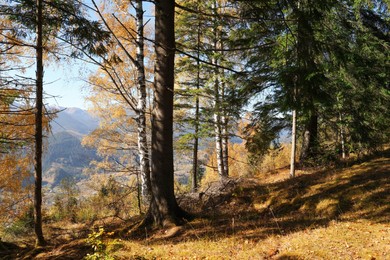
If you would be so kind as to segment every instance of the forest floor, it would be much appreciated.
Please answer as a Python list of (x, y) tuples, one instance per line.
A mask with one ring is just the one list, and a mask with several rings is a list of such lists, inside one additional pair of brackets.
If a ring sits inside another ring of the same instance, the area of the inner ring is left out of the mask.
[(102, 226), (100, 233), (98, 228), (90, 235), (89, 244), (86, 239), (93, 228), (84, 224), (52, 224), (47, 232), (49, 246), (41, 249), (33, 249), (29, 245), (4, 244), (0, 251), (0, 259), (81, 259), (89, 254), (89, 259), (372, 259), (390, 259), (390, 153), (388, 152), (347, 167), (304, 171), (299, 171), (297, 178), (288, 179), (288, 169), (281, 169), (274, 173), (246, 178), (231, 180), (223, 184), (212, 184), (202, 194), (192, 194), (179, 198), (181, 205), (196, 216), (193, 220), (180, 227), (174, 227), (162, 230), (145, 230), (136, 236), (127, 234), (129, 222), (111, 219), (95, 223), (95, 227)]

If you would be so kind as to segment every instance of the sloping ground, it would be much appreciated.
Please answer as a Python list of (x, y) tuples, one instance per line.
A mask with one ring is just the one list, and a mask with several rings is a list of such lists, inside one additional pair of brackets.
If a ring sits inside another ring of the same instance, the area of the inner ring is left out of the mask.
[[(196, 219), (179, 228), (156, 231), (144, 231), (141, 236), (134, 238), (120, 232), (108, 233), (112, 228), (106, 226), (106, 233), (96, 239), (94, 243), (106, 246), (99, 256), (112, 256), (116, 259), (390, 259), (390, 155), (387, 151), (381, 156), (347, 168), (318, 171), (309, 174), (301, 173), (296, 179), (282, 179), (282, 175), (287, 176), (288, 172), (282, 172), (269, 178), (262, 177), (232, 181), (223, 184), (211, 185), (204, 193), (183, 197), (180, 202), (188, 210), (197, 214)], [(34, 253), (36, 259), (80, 259), (88, 253), (93, 254), (91, 247), (85, 247), (85, 240), (73, 237), (71, 243), (64, 243), (50, 248), (50, 252)]]

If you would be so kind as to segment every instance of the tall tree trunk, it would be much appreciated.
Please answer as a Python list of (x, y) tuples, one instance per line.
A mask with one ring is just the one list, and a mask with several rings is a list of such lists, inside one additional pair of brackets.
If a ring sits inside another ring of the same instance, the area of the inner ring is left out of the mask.
[(291, 145), (291, 150), (290, 169), (290, 178), (294, 178), (295, 177), (295, 173), (296, 151), (296, 123), (297, 119), (296, 114), (296, 110), (295, 108), (292, 112), (292, 126)]
[[(223, 152), (222, 147), (223, 149), (222, 140), (222, 135), (220, 109), (219, 87), (219, 80), (215, 78), (214, 89), (214, 116), (213, 114), (214, 122), (215, 147), (217, 164), (218, 175), (222, 178), (224, 177)], [(215, 76), (218, 77), (218, 75)]]
[[(214, 124), (215, 146), (217, 165), (217, 170), (221, 180), (225, 178), (224, 172), (223, 147), (222, 129), (221, 114), (221, 94), (220, 85), (221, 83), (219, 78), (221, 73), (219, 68), (215, 65), (214, 72), (215, 77), (214, 82), (214, 116), (213, 114)], [(213, 38), (214, 49), (216, 50), (221, 48), (218, 28), (217, 21), (217, 14), (218, 16), (217, 7), (217, 2), (214, 0), (212, 8), (213, 8), (215, 16), (213, 32), (214, 40)], [(218, 65), (219, 61), (215, 54), (212, 60), (212, 64)]]
[(217, 168), (218, 174), (222, 180), (225, 176), (224, 168), (223, 151), (223, 142), (222, 129), (221, 114), (220, 116), (221, 109), (219, 89), (219, 84), (220, 84), (218, 79), (219, 75), (219, 71), (220, 70), (216, 69), (216, 73), (215, 77), (216, 77), (214, 84), (214, 113), (213, 117), (214, 121), (214, 127), (215, 147), (217, 164)]
[(160, 0), (155, 2), (155, 45), (156, 53), (155, 74), (154, 97), (154, 105), (152, 113), (152, 157), (151, 178), (152, 198), (148, 214), (156, 224), (163, 226), (174, 224), (179, 224), (186, 214), (178, 205), (174, 193), (173, 132), (173, 105), (174, 83), (174, 62), (175, 46), (174, 23), (174, 8), (175, 4), (174, 0)]
[(36, 90), (35, 133), (35, 183), (34, 206), (35, 211), (34, 218), (34, 228), (36, 236), (36, 246), (45, 246), (45, 241), (42, 229), (42, 149), (42, 139), (43, 125), (42, 121), (43, 109), (43, 38), (43, 0), (37, 0), (37, 10), (36, 19), (37, 23), (36, 36)]
[(192, 179), (192, 183), (191, 188), (192, 192), (196, 192), (198, 188), (198, 160), (199, 140), (199, 122), (198, 124), (199, 118), (199, 98), (200, 97), (196, 96), (196, 102), (195, 121), (196, 119), (195, 126), (194, 138), (193, 155), (193, 160)]
[[(228, 178), (229, 174), (229, 147), (228, 149), (229, 142), (228, 123), (228, 118), (226, 109), (225, 107), (221, 110), (223, 110), (223, 114), (221, 117), (221, 125), (222, 133), (221, 131), (222, 147), (222, 151), (223, 169), (223, 176)], [(224, 87), (222, 87), (222, 93), (224, 93)], [(224, 96), (223, 94), (222, 100), (224, 100)], [(225, 83), (221, 84), (224, 85), (224, 84)]]
[(290, 178), (294, 178), (295, 176), (296, 156), (296, 139), (297, 135), (296, 131), (297, 119), (297, 108), (296, 110), (297, 104), (297, 96), (298, 92), (297, 85), (297, 79), (299, 78), (299, 74), (295, 76), (293, 82), (293, 108), (294, 106), (292, 113), (292, 125), (291, 146), (290, 167)]
[(222, 119), (222, 144), (223, 164), (223, 175), (224, 177), (228, 177), (229, 175), (229, 162), (228, 164), (229, 158), (229, 147), (228, 149), (229, 141), (228, 126), (227, 121), (228, 121), (226, 116), (223, 116)]
[(342, 106), (340, 102), (338, 95), (337, 97), (337, 102), (339, 113), (339, 119), (340, 131), (340, 135), (341, 153), (342, 159), (344, 159), (346, 158), (345, 141), (344, 122), (342, 110)]
[(344, 126), (343, 121), (342, 113), (340, 111), (339, 113), (340, 129), (340, 135), (341, 147), (342, 159), (345, 159), (346, 157), (345, 140)]
[[(195, 124), (194, 135), (193, 158), (192, 179), (192, 183), (191, 188), (192, 192), (196, 192), (198, 188), (198, 161), (199, 139), (199, 122), (200, 114), (199, 116), (200, 111), (199, 102), (200, 79), (200, 40), (201, 35), (200, 26), (200, 22), (198, 23), (197, 38), (197, 73), (196, 83), (195, 106)], [(198, 5), (198, 9), (199, 11), (199, 7)]]
[[(221, 128), (222, 150), (223, 171), (222, 173), (224, 177), (228, 177), (229, 175), (229, 160), (228, 162), (229, 155), (229, 151), (228, 146), (229, 142), (228, 125), (228, 119), (226, 99), (225, 92), (226, 94), (226, 85), (225, 81), (221, 81), (221, 114), (222, 112), (221, 119)], [(224, 57), (224, 52), (223, 50), (224, 48), (222, 36), (222, 32), (220, 32), (220, 40), (219, 38), (221, 52), (220, 50), (220, 52), (222, 57)], [(224, 78), (225, 74), (225, 70), (221, 68), (221, 74)]]
[(136, 17), (137, 35), (136, 39), (137, 43), (136, 51), (137, 71), (137, 76), (138, 80), (137, 85), (138, 98), (137, 111), (137, 117), (138, 147), (140, 159), (141, 186), (142, 194), (144, 198), (149, 197), (151, 188), (150, 185), (150, 164), (147, 138), (146, 117), (146, 100), (147, 96), (146, 91), (145, 68), (144, 63), (144, 32), (143, 13), (144, 13), (142, 0), (137, 0), (135, 8), (136, 12)]

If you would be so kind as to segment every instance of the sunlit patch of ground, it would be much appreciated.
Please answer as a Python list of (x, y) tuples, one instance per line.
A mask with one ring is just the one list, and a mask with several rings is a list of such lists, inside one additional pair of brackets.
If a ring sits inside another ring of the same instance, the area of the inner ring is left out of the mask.
[[(104, 225), (106, 232), (100, 240), (105, 246), (105, 253), (115, 259), (390, 259), (390, 157), (387, 153), (382, 156), (346, 168), (298, 172), (296, 179), (289, 179), (286, 169), (268, 176), (258, 176), (228, 183), (219, 195), (194, 196), (181, 200), (188, 209), (198, 213), (194, 220), (177, 229), (155, 230), (146, 230), (138, 233), (136, 237), (120, 232), (109, 232), (124, 229), (132, 223), (117, 223), (113, 225)], [(86, 244), (85, 226), (71, 226), (73, 237), (65, 227), (63, 231), (65, 235), (61, 236), (58, 225), (57, 232), (52, 232), (53, 236), (52, 245), (35, 256), (39, 259), (81, 259), (88, 253), (93, 254), (92, 247)], [(50, 227), (54, 230), (55, 224)]]

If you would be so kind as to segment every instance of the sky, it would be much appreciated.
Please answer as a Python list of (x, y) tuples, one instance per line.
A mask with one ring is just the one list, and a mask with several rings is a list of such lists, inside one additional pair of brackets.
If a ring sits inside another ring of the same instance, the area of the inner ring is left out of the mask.
[(44, 90), (46, 94), (45, 103), (51, 106), (70, 107), (75, 107), (84, 109), (88, 108), (85, 99), (88, 93), (88, 84), (82, 79), (87, 77), (87, 72), (85, 68), (82, 64), (73, 62), (72, 64), (51, 65), (45, 66), (44, 79)]
[[(88, 96), (89, 90), (88, 84), (85, 81), (92, 70), (97, 70), (91, 65), (87, 65), (79, 61), (72, 61), (68, 64), (62, 63), (56, 64), (44, 62), (44, 79), (43, 77), (44, 85), (44, 102), (47, 106), (69, 108), (73, 107), (80, 108), (85, 110), (89, 107), (84, 97)], [(27, 69), (24, 73), (16, 73), (16, 75), (25, 78), (34, 79), (36, 69), (35, 64), (31, 64), (31, 67)]]

